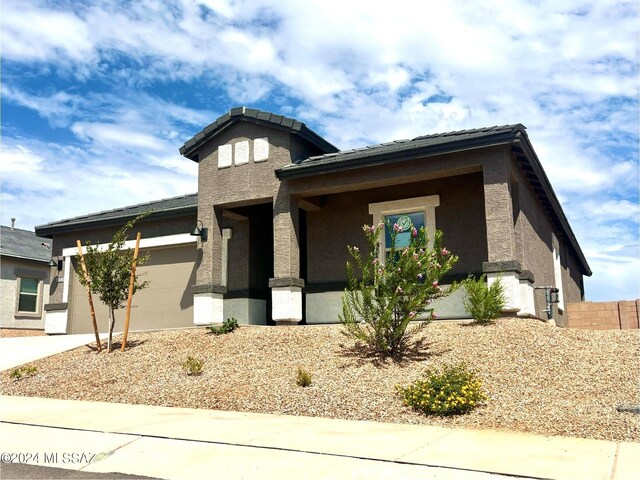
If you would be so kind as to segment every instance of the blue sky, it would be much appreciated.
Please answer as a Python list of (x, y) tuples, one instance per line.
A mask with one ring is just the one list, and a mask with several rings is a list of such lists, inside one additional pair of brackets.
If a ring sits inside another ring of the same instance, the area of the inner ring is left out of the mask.
[(2, 2), (2, 134), (1, 223), (7, 225), (14, 216), (21, 229), (86, 213), (197, 191), (196, 164), (179, 156), (178, 146), (232, 107), (244, 105), (298, 118), (342, 149), (438, 132), (512, 123), (523, 123), (595, 274), (585, 282), (588, 300), (639, 298), (639, 14), (637, 1), (490, 0), (457, 2), (292, 0), (230, 0), (48, 1), (6, 0)]

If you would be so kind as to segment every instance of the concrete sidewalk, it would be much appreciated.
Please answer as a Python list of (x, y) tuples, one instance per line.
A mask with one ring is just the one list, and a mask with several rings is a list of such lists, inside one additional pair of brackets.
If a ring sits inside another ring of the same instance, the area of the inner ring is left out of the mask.
[(206, 478), (398, 478), (476, 479), (495, 478), (504, 475), (532, 478), (621, 480), (639, 478), (640, 444), (533, 435), (485, 430), (469, 430), (331, 419), (75, 401), (22, 397), (0, 396), (0, 451), (14, 455), (15, 459), (37, 464), (94, 472), (117, 472), (169, 479)]
[[(40, 336), (26, 337), (0, 338), (0, 371), (16, 367), (49, 356), (73, 349), (91, 343), (95, 344), (95, 334), (76, 334), (74, 335)], [(105, 339), (107, 334), (100, 334), (100, 339)]]

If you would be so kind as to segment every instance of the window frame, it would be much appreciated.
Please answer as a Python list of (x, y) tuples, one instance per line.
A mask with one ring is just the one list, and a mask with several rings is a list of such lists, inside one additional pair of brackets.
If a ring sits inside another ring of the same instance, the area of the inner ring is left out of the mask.
[[(32, 270), (17, 269), (15, 270), (16, 282), (16, 293), (14, 313), (14, 318), (25, 318), (40, 319), (42, 316), (42, 305), (44, 282), (46, 275), (44, 272)], [(23, 311), (19, 309), (20, 305), (20, 302), (22, 283), (23, 278), (29, 278), (37, 280), (36, 307), (35, 311)]]
[[(424, 222), (428, 237), (428, 247), (432, 248), (433, 244), (433, 240), (436, 228), (436, 221), (435, 208), (440, 205), (440, 200), (439, 195), (429, 195), (431, 196), (416, 197), (405, 199), (374, 203), (369, 203), (369, 212), (373, 217), (373, 226), (377, 225), (384, 220), (387, 215), (400, 215), (420, 212), (424, 213)], [(388, 247), (386, 245), (385, 231), (383, 229), (379, 253), (381, 262), (385, 262), (385, 253)]]

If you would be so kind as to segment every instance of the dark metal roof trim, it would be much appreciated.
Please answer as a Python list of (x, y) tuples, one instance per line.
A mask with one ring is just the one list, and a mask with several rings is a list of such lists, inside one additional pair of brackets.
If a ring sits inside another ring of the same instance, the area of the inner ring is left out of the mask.
[[(536, 153), (525, 131), (521, 131), (516, 137), (515, 142), (520, 147), (525, 159), (528, 161), (527, 165), (531, 167), (540, 185), (535, 189), (541, 202), (551, 217), (552, 223), (567, 237), (583, 268), (586, 275), (591, 276), (592, 272), (575, 236), (566, 217), (559, 201), (556, 195)], [(519, 157), (519, 163), (523, 165), (522, 161)]]
[[(299, 178), (322, 174), (394, 163), (430, 156), (477, 148), (510, 143), (515, 137), (516, 132), (525, 130), (524, 126), (518, 124), (501, 127), (492, 127), (488, 129), (469, 130), (418, 137), (412, 140), (403, 140), (319, 156), (309, 158), (295, 164), (288, 165), (276, 170), (276, 176), (280, 179), (288, 179)], [(456, 138), (462, 134), (464, 138)]]
[(180, 214), (197, 213), (197, 193), (182, 196), (174, 197), (152, 202), (143, 203), (62, 220), (34, 227), (37, 234), (43, 236), (50, 237), (55, 234), (71, 231), (83, 230), (98, 227), (105, 227), (118, 225), (148, 211), (152, 211), (146, 219), (159, 219), (173, 217)]
[(221, 116), (192, 138), (188, 140), (179, 149), (180, 154), (194, 161), (199, 162), (198, 152), (202, 146), (235, 122), (248, 122), (289, 132), (295, 134), (326, 152), (337, 152), (338, 148), (310, 129), (303, 123), (297, 120), (268, 112), (242, 107), (236, 107)]

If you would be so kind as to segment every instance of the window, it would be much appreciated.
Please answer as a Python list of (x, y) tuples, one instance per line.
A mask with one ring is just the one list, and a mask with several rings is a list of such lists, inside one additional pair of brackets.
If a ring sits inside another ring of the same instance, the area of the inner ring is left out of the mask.
[(401, 249), (410, 244), (411, 229), (414, 227), (418, 230), (423, 227), (425, 227), (425, 220), (424, 211), (397, 214), (385, 215), (384, 219), (385, 229), (385, 237), (384, 241), (385, 247), (385, 251), (388, 252), (391, 247), (391, 232), (388, 226), (392, 227), (395, 224), (402, 228), (402, 232), (398, 233), (396, 237), (396, 249)]
[[(396, 223), (403, 228), (403, 232), (396, 237), (396, 248), (401, 248), (409, 243), (410, 227), (412, 225), (418, 229), (424, 226), (430, 239), (429, 245), (432, 245), (434, 232), (436, 228), (435, 213), (435, 209), (439, 204), (439, 195), (428, 196), (392, 201), (369, 204), (369, 212), (373, 217), (373, 224), (376, 225), (381, 222), (386, 225), (387, 220), (392, 225)], [(390, 235), (385, 226), (385, 234), (383, 237), (384, 244), (381, 250), (381, 256), (390, 249)]]
[(38, 301), (39, 279), (27, 277), (20, 277), (20, 281), (18, 305), (18, 312), (36, 313), (38, 310)]
[(15, 317), (34, 318), (41, 318), (43, 286), (44, 281), (48, 274), (46, 270), (36, 270), (17, 268), (15, 270), (16, 286)]

